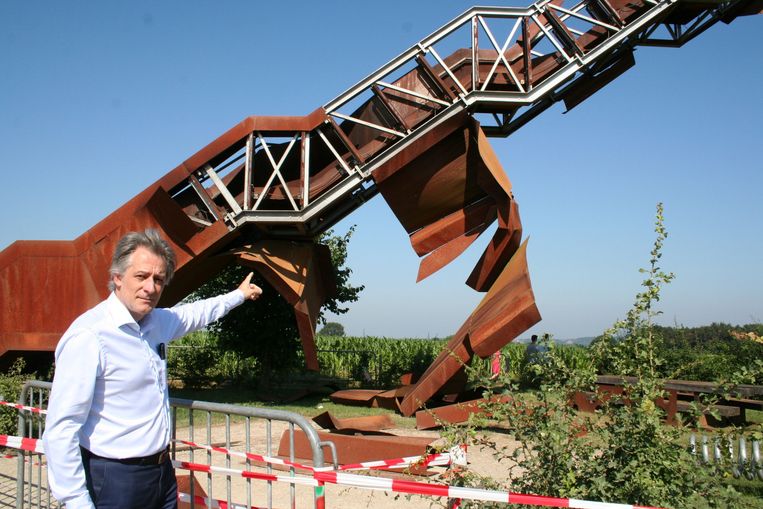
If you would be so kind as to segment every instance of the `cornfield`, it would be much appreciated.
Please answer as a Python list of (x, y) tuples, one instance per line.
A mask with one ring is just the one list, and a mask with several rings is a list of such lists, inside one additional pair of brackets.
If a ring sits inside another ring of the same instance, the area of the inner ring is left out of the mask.
[[(316, 340), (322, 375), (348, 380), (364, 387), (393, 387), (399, 385), (401, 376), (407, 373), (422, 374), (447, 343), (447, 339), (420, 339), (416, 338), (398, 339), (379, 337), (360, 337), (318, 336)], [(523, 379), (526, 364), (524, 356), (526, 345), (511, 342), (502, 349), (501, 370), (506, 371), (512, 380), (519, 381)], [(592, 369), (592, 361), (586, 348), (578, 345), (558, 345), (556, 350), (566, 365), (571, 369)], [(471, 363), (470, 380), (476, 380), (491, 375), (491, 358), (484, 359), (474, 358)]]
[(389, 387), (399, 385), (401, 375), (408, 373), (422, 374), (446, 344), (446, 340), (434, 339), (399, 339), (372, 337), (317, 336), (316, 341), (319, 362), (322, 375), (356, 381), (365, 386)]

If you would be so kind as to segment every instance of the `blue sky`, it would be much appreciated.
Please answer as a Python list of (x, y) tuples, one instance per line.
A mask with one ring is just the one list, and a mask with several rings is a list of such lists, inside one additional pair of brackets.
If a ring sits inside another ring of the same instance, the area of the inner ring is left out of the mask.
[[(465, 1), (394, 1), (382, 4), (353, 2), (136, 1), (128, 2), (0, 2), (0, 152), (4, 184), (0, 189), (3, 214), (0, 249), (19, 239), (73, 239), (239, 121), (250, 115), (304, 115), (330, 100), (473, 4)], [(543, 321), (531, 331), (567, 338), (599, 334), (630, 308), (652, 247), (655, 205), (664, 202), (668, 234), (662, 266), (678, 276), (663, 292), (661, 322), (691, 326), (715, 322), (746, 323), (763, 321), (763, 238), (761, 234), (763, 171), (760, 146), (763, 132), (763, 16), (738, 19), (730, 25), (719, 24), (681, 49), (638, 48), (635, 68), (567, 114), (559, 104), (507, 139), (490, 140), (514, 186), (523, 222), (533, 286)], [(482, 297), (463, 284), (485, 245), (486, 237), (445, 269), (416, 285), (418, 261), (402, 228), (379, 196), (335, 226), (338, 233), (356, 224), (349, 260), (355, 282), (367, 286), (348, 314), (337, 318), (350, 334), (396, 337), (442, 337), (455, 331)]]

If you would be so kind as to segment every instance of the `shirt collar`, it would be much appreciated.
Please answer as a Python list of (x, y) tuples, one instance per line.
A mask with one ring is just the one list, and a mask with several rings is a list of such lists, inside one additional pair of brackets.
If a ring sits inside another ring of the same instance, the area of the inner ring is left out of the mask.
[(147, 332), (151, 328), (153, 321), (150, 319), (151, 313), (142, 319), (140, 323), (136, 322), (124, 304), (119, 299), (113, 291), (107, 299), (107, 307), (116, 327), (127, 326), (137, 331)]
[(113, 291), (107, 299), (107, 308), (114, 321), (114, 324), (118, 327), (125, 325), (135, 326), (137, 329), (138, 325), (122, 302), (119, 299)]

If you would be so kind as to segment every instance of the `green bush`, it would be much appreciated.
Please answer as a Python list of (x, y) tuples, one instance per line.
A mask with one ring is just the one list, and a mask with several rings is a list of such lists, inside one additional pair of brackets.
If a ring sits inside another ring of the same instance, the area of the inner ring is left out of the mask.
[(167, 360), (168, 366), (168, 380), (173, 381), (180, 381), (186, 388), (201, 388), (228, 382), (251, 383), (259, 372), (259, 366), (254, 358), (244, 358), (238, 352), (222, 349), (218, 343), (216, 336), (206, 331), (196, 331), (173, 343), (168, 350)]
[[(24, 383), (33, 376), (24, 373), (25, 363), (24, 358), (18, 357), (5, 374), (0, 374), (0, 394), (3, 400), (12, 403), (16, 403), (19, 397)], [(18, 409), (2, 406), (0, 409), (0, 434), (17, 435), (18, 429)]]
[[(662, 286), (670, 282), (674, 275), (662, 271), (658, 265), (663, 242), (667, 235), (662, 224), (662, 207), (658, 206), (656, 227), (657, 237), (643, 284), (643, 288), (625, 319), (617, 322), (590, 350), (591, 362), (576, 357), (565, 359), (564, 349), (552, 345), (544, 362), (531, 365), (541, 386), (532, 399), (521, 400), (513, 394), (509, 403), (491, 398), (485, 406), (486, 413), (470, 420), (471, 431), (447, 431), (449, 437), (469, 437), (483, 427), (502, 423), (520, 444), (510, 453), (493, 445), (497, 458), (509, 465), (511, 490), (548, 496), (684, 509), (753, 507), (719, 476), (700, 466), (683, 441), (682, 430), (663, 424), (664, 413), (653, 401), (664, 394), (660, 387), (661, 370), (665, 361), (659, 356), (661, 339), (653, 324)], [(638, 383), (626, 388), (622, 397), (613, 397), (594, 415), (576, 413), (568, 402), (576, 391), (594, 389), (596, 366), (606, 365), (613, 373), (637, 377)], [(494, 481), (453, 469), (450, 473), (480, 487), (495, 485)], [(491, 438), (478, 434), (473, 443), (491, 445)], [(466, 503), (463, 507), (500, 507), (504, 506)]]

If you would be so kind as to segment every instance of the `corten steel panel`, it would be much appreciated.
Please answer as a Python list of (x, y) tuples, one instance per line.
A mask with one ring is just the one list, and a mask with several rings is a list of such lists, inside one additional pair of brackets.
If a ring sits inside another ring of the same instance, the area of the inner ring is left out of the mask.
[(409, 416), (422, 406), (468, 363), (475, 354), (483, 358), (490, 355), (511, 341), (540, 320), (540, 314), (535, 303), (527, 267), (526, 252), (527, 240), (520, 247), (477, 307), (468, 318), (416, 384), (413, 390), (401, 401), (401, 410), (404, 415)]
[(269, 239), (237, 249), (233, 252), (243, 264), (252, 266), (294, 307), (300, 336), (305, 354), (307, 368), (313, 370), (319, 369), (315, 344), (314, 331), (320, 309), (328, 297), (335, 295), (336, 289), (333, 269), (330, 252), (328, 246), (306, 242), (299, 242)]
[(521, 227), (516, 206), (512, 199), (510, 182), (476, 121), (470, 118), (461, 118), (461, 124), (454, 122), (431, 134), (427, 141), (432, 144), (430, 151), (424, 152), (418, 147), (405, 150), (382, 171), (374, 174), (374, 178), (381, 193), (409, 235), (414, 249), (419, 256), (424, 256), (419, 269), (418, 280), (427, 277), (460, 255), (498, 216), (499, 227), (468, 283), (476, 289), (486, 291), (516, 250), (521, 236)]
[[(187, 475), (177, 475), (177, 489), (178, 493), (190, 494), (193, 493), (194, 497), (198, 497), (202, 499), (207, 497), (206, 491), (203, 488), (193, 472)], [(178, 501), (177, 509), (189, 509), (203, 507), (198, 501), (192, 504), (188, 502)]]
[[(429, 448), (434, 439), (430, 437), (420, 437), (392, 435), (360, 435), (356, 436), (318, 431), (318, 435), (321, 441), (333, 441), (337, 451), (337, 460), (340, 465), (424, 455), (429, 453)], [(295, 429), (294, 436), (294, 456), (302, 461), (312, 458), (311, 450), (303, 432)], [(278, 456), (289, 457), (289, 430), (282, 433), (278, 451)], [(326, 463), (332, 463), (334, 459), (331, 450), (327, 448), (324, 451)]]
[(188, 267), (201, 261), (203, 252), (212, 248), (223, 239), (236, 236), (226, 228), (210, 227), (203, 234), (195, 233), (189, 227), (190, 221), (160, 187), (151, 187), (131, 200), (74, 241), (28, 241), (15, 243), (0, 255), (0, 300), (5, 303), (0, 314), (0, 354), (10, 350), (53, 350), (62, 333), (77, 316), (107, 296), (108, 271), (112, 255), (118, 239), (127, 232), (155, 227), (169, 242), (179, 257), (175, 278), (163, 296), (160, 305), (172, 305), (186, 295), (177, 293), (174, 288), (183, 287), (183, 278), (203, 276), (198, 273), (192, 274)]
[(389, 429), (394, 427), (394, 423), (390, 414), (342, 418), (338, 418), (334, 416), (329, 412), (325, 412), (317, 416), (313, 417), (313, 421), (324, 429), (346, 432), (351, 431), (364, 431), (369, 432), (380, 431), (384, 429)]
[[(263, 197), (264, 210), (292, 210), (286, 189), (300, 205), (320, 197), (345, 177), (343, 168), (317, 134), (322, 132), (350, 167), (394, 147), (398, 137), (354, 122), (337, 123), (321, 106), (303, 117), (248, 117), (197, 152), (74, 241), (44, 246), (26, 243), (13, 244), (0, 254), (0, 354), (7, 349), (52, 349), (69, 321), (106, 295), (106, 272), (115, 242), (127, 230), (155, 227), (168, 238), (179, 255), (177, 279), (166, 290), (159, 305), (172, 305), (231, 261), (222, 254), (238, 244), (273, 236), (276, 228), (266, 222), (236, 227), (222, 222), (231, 207), (215, 187), (199, 183), (208, 166), (214, 167), (243, 150), (250, 136), (313, 138), (310, 159), (306, 162), (298, 149), (288, 156), (279, 171), (287, 183), (264, 187), (272, 172), (262, 147), (256, 150), (250, 191)], [(419, 278), (426, 277), (456, 257), (497, 217), (500, 227), (468, 282), (478, 290), (488, 290), (515, 248), (521, 233), (510, 190), (482, 138), (468, 135), (468, 115), (478, 112), (514, 114), (517, 105), (478, 100), (469, 109), (429, 128), (408, 148), (388, 151), (389, 161), (372, 172), (380, 188), (387, 187), (386, 197), (405, 228), (418, 255), (427, 257), (420, 266)], [(417, 129), (446, 107), (387, 88), (377, 87), (369, 100), (359, 105), (351, 116), (394, 129)], [(529, 53), (542, 34), (536, 22), (523, 23), (521, 35), (504, 55), (525, 91), (532, 90), (567, 63), (558, 51), (536, 56)], [(461, 91), (448, 72), (420, 55), (411, 69), (394, 81), (395, 85), (451, 103)], [(470, 90), (474, 67), (481, 86), (496, 61), (497, 50), (475, 47), (477, 62), (472, 62), (472, 48), (458, 49), (444, 59), (457, 80)], [(568, 105), (574, 105), (625, 70), (628, 62), (606, 63), (614, 54), (608, 53), (595, 60), (578, 86), (567, 90)], [(653, 6), (644, 0), (602, 0), (593, 15), (618, 27), (632, 23)], [(587, 53), (612, 38), (612, 32), (598, 25), (577, 36), (552, 19), (570, 49)], [(680, 2), (649, 22), (680, 22), (698, 14), (698, 7), (714, 9), (718, 2)], [(489, 92), (520, 91), (501, 61), (485, 90)], [(237, 165), (221, 178), (239, 204), (244, 194), (244, 164)], [(723, 21), (729, 22), (737, 16), (762, 12), (762, 0), (752, 0), (732, 5), (723, 11)], [(300, 330), (311, 328), (316, 306), (309, 295), (297, 311)], [(322, 219), (335, 221), (358, 202), (334, 203)], [(396, 187), (417, 189), (417, 209), (409, 210)], [(58, 295), (55, 306), (42, 294), (50, 281), (55, 281)], [(291, 224), (296, 236), (309, 240), (303, 224)], [(399, 177), (400, 168), (418, 166), (422, 171)], [(205, 228), (190, 220), (188, 215), (211, 222)], [(286, 144), (272, 145), (276, 157), (285, 151)], [(311, 180), (306, 196), (301, 196), (305, 177)], [(550, 21), (541, 11), (537, 13), (541, 22)], [(421, 164), (420, 158), (428, 159), (435, 167)]]
[(60, 334), (77, 314), (72, 311), (72, 304), (79, 303), (84, 306), (93, 305), (99, 301), (99, 281), (94, 281), (88, 269), (74, 249), (73, 243), (69, 241), (17, 241), (0, 254), (0, 314), (0, 351), (17, 350), (50, 350), (58, 341)]
[(400, 403), (405, 396), (414, 388), (410, 385), (404, 385), (404, 386), (382, 392), (374, 396), (371, 402), (371, 407), (376, 408), (382, 408), (394, 410), (400, 412)]
[(420, 410), (416, 412), (416, 425), (417, 429), (433, 429), (441, 426), (444, 424), (456, 424), (464, 422), (468, 420), (470, 415), (475, 413), (480, 414), (485, 412), (484, 405), (488, 403), (501, 402), (506, 402), (510, 401), (510, 397), (505, 397), (495, 396), (490, 399), (482, 398), (445, 406), (429, 409)]
[(336, 391), (329, 396), (332, 402), (342, 404), (360, 406), (371, 406), (373, 400), (375, 396), (386, 391), (379, 390), (351, 389), (344, 390)]
[(617, 60), (603, 70), (580, 79), (576, 83), (572, 88), (565, 92), (564, 97), (565, 108), (569, 111), (599, 90), (608, 84), (635, 65), (635, 60), (633, 51), (627, 51), (620, 56)]

